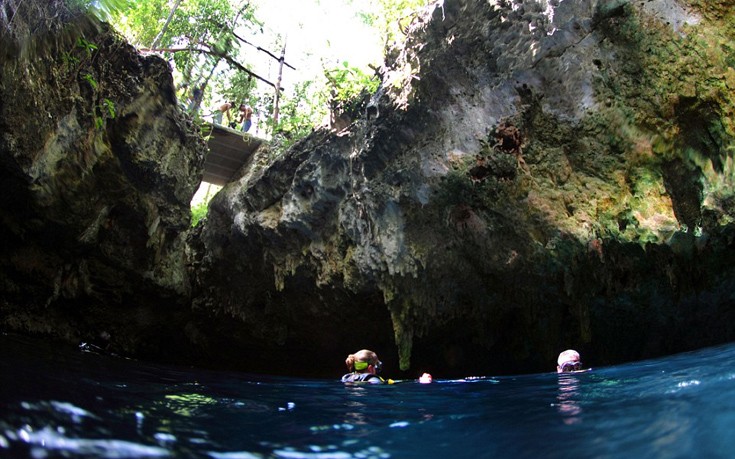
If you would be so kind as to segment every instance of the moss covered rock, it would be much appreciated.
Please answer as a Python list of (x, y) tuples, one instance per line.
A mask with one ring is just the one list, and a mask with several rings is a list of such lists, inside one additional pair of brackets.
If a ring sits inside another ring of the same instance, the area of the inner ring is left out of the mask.
[(733, 149), (732, 11), (722, 2), (666, 2), (493, 2), (447, 1), (413, 17), (406, 47), (393, 51), (383, 70), (383, 84), (371, 103), (376, 109), (342, 133), (316, 133), (263, 170), (253, 167), (217, 197), (202, 233), (203, 267), (195, 302), (231, 314), (249, 330), (243, 338), (248, 346), (282, 349), (284, 357), (308, 349), (308, 353), (331, 362), (352, 348), (375, 347), (392, 364), (410, 372), (429, 369), (448, 374), (552, 370), (555, 354), (568, 347), (579, 348), (598, 364), (642, 358), (732, 339), (731, 259), (731, 168)]

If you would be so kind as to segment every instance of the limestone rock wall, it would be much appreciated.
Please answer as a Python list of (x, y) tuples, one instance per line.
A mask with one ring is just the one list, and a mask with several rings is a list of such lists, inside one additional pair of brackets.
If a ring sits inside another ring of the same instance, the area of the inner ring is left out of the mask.
[(182, 332), (188, 316), (190, 289), (185, 240), (190, 223), (189, 203), (201, 178), (205, 144), (177, 106), (169, 64), (156, 57), (142, 57), (103, 24), (65, 8), (62, 1), (8, 3), (13, 20), (0, 37), (0, 235), (3, 256), (0, 262), (2, 329), (50, 335), (73, 341), (93, 342), (104, 347), (112, 345), (117, 352), (158, 355), (184, 341)]
[(733, 288), (735, 101), (735, 15), (727, 0), (574, 1), (570, 0), (444, 0), (408, 21), (406, 47), (391, 49), (382, 73), (383, 83), (351, 125), (340, 132), (318, 131), (284, 153), (261, 149), (236, 179), (214, 198), (205, 223), (189, 229), (189, 202), (200, 179), (206, 149), (196, 128), (178, 109), (169, 67), (159, 58), (141, 56), (96, 21), (58, 9), (62, 0), (12, 2), (3, 5), (13, 10), (14, 28), (0, 22), (0, 245), (0, 324), (1, 328), (91, 342), (126, 355), (292, 375), (339, 376), (346, 354), (367, 346), (379, 353), (390, 377), (414, 377), (427, 370), (439, 377), (551, 371), (558, 351), (574, 346), (592, 367), (670, 353), (735, 339)]
[(732, 264), (732, 164), (734, 128), (733, 11), (723, 2), (675, 1), (446, 1), (412, 19), (406, 48), (393, 50), (383, 71), (383, 84), (362, 117), (340, 133), (318, 132), (271, 163), (268, 150), (253, 160), (240, 180), (225, 188), (215, 199), (197, 241), (198, 264), (194, 306), (234, 320), (215, 349), (232, 340), (255, 367), (267, 367), (269, 358), (289, 362), (289, 371), (334, 371), (345, 354), (366, 346), (379, 352), (389, 368), (405, 370), (408, 376), (428, 369), (450, 374), (552, 370), (556, 353), (573, 346), (597, 365), (648, 357), (733, 339)]

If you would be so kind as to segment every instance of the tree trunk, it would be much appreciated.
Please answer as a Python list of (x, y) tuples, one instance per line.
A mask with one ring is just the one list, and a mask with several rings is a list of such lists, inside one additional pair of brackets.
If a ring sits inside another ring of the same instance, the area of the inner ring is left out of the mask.
[(175, 4), (172, 8), (166, 21), (158, 35), (155, 38), (152, 44), (151, 43), (151, 48), (156, 48), (166, 31), (176, 11), (182, 2), (182, 0), (176, 0)]

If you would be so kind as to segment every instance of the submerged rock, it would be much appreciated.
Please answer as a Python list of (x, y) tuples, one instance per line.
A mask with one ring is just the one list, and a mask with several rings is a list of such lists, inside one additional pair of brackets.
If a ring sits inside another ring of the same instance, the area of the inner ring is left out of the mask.
[[(213, 200), (205, 222), (189, 232), (187, 204), (201, 176), (202, 146), (176, 107), (169, 74), (162, 60), (140, 57), (118, 41), (95, 38), (100, 54), (83, 70), (64, 75), (63, 46), (52, 66), (6, 53), (1, 85), (2, 169), (6, 198), (1, 207), (6, 254), (2, 267), (4, 327), (58, 334), (105, 330), (112, 349), (169, 359), (287, 374), (338, 375), (345, 355), (366, 346), (379, 353), (388, 368), (412, 378), (426, 370), (437, 376), (552, 371), (558, 351), (574, 346), (594, 366), (686, 350), (735, 339), (733, 297), (733, 172), (735, 87), (733, 13), (724, 1), (499, 1), (446, 0), (411, 18), (405, 47), (392, 49), (382, 70), (382, 86), (350, 126), (338, 132), (319, 130), (284, 153), (263, 148)], [(51, 96), (51, 104), (28, 130), (20, 122)], [(114, 101), (115, 117), (105, 115), (106, 99)], [(49, 75), (25, 81), (21, 75)]]

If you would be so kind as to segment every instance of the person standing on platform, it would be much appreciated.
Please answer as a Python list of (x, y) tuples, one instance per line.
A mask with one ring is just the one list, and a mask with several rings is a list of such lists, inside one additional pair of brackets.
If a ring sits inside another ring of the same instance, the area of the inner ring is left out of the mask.
[(252, 124), (252, 116), (253, 112), (250, 106), (242, 102), (239, 107), (239, 120), (242, 124), (242, 132), (248, 132)]
[(222, 125), (223, 115), (226, 119), (228, 127), (232, 127), (232, 118), (230, 110), (233, 106), (232, 102), (227, 101), (220, 105), (215, 113), (214, 120), (216, 124)]

